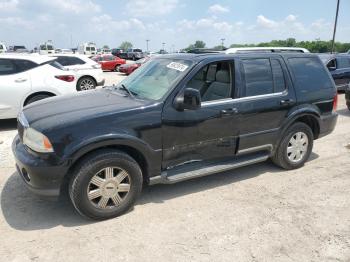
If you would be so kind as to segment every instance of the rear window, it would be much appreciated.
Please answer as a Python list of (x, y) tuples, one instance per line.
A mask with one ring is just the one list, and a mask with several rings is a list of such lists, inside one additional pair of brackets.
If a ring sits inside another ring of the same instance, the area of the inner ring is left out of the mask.
[(313, 57), (309, 58), (302, 57), (298, 58), (289, 58), (288, 60), (292, 70), (294, 77), (294, 84), (297, 89), (302, 92), (306, 92), (315, 91), (321, 89), (333, 88), (333, 84), (328, 74), (323, 65), (317, 58)]

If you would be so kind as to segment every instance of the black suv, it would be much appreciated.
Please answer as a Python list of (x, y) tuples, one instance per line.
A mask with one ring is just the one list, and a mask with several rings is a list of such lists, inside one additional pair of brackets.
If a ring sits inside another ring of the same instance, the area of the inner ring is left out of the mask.
[(116, 86), (79, 93), (75, 95), (51, 98), (26, 106), (18, 119), (18, 135), (12, 144), (18, 172), (29, 189), (42, 195), (57, 196), (67, 188), (73, 204), (79, 213), (92, 219), (105, 219), (117, 216), (128, 210), (134, 203), (144, 184), (172, 183), (220, 172), (271, 159), (279, 166), (285, 169), (293, 169), (301, 167), (309, 157), (315, 140), (332, 132), (336, 124), (337, 116), (335, 112), (337, 100), (335, 85), (327, 69), (317, 55), (303, 54), (239, 54), (235, 55), (217, 54), (180, 54), (157, 57), (151, 60)]
[(350, 55), (344, 54), (319, 54), (320, 57), (323, 62), (327, 67), (331, 73), (332, 76), (336, 84), (337, 90), (340, 91), (344, 91), (347, 89), (348, 85), (350, 82)]

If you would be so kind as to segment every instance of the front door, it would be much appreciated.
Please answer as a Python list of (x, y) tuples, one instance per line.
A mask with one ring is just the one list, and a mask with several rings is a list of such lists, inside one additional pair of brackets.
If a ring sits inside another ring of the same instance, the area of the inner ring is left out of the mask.
[(202, 98), (202, 107), (196, 110), (190, 110), (178, 111), (170, 104), (164, 108), (162, 119), (163, 147), (163, 169), (168, 169), (175, 166), (188, 163), (193, 161), (218, 160), (235, 155), (237, 138), (239, 131), (237, 121), (238, 116), (233, 98), (234, 69), (234, 65), (233, 61), (218, 61), (220, 62), (211, 63), (200, 68), (193, 78), (186, 84), (185, 88), (196, 88), (201, 92)]

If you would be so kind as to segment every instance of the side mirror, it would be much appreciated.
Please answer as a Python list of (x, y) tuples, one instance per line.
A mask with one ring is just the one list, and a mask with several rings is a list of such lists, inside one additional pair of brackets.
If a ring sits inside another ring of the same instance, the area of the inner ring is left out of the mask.
[(335, 71), (336, 69), (336, 67), (328, 67), (328, 70), (331, 71)]
[(182, 111), (186, 109), (189, 110), (195, 110), (201, 107), (201, 96), (199, 90), (198, 90), (191, 88), (185, 88), (175, 99), (174, 104), (176, 109), (180, 111)]

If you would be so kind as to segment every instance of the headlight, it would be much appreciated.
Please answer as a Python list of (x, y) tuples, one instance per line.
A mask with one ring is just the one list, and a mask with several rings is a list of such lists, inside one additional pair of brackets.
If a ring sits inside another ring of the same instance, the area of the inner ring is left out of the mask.
[(28, 147), (34, 151), (41, 153), (47, 153), (54, 152), (53, 148), (50, 141), (49, 140), (46, 136), (32, 128), (28, 127), (30, 128), (25, 128), (23, 136), (23, 144), (27, 145)]

